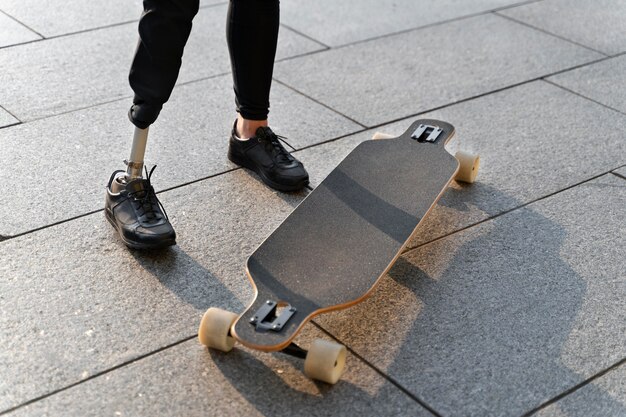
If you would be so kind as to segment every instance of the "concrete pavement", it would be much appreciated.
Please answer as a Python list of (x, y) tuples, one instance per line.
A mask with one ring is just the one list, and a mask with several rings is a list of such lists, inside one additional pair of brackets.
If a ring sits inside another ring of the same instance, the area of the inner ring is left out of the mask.
[(252, 298), (252, 291), (243, 270), (246, 258), (310, 191), (286, 195), (268, 189), (254, 175), (231, 164), (224, 155), (234, 108), (224, 33), (226, 2), (202, 0), (176, 89), (151, 132), (147, 160), (158, 165), (153, 181), (179, 235), (178, 246), (152, 255), (129, 250), (121, 244), (102, 214), (104, 183), (127, 155), (132, 127), (125, 117), (132, 93), (126, 81), (142, 2), (136, 0), (107, 2), (0, 0), (0, 299), (0, 416), (213, 415), (626, 416), (626, 116), (625, 93), (626, 9), (620, 0), (457, 1), (284, 0), (270, 121), (309, 169), (314, 188), (349, 151), (377, 130), (400, 134), (417, 117), (436, 117), (455, 124), (461, 148), (481, 154), (482, 170), (475, 185), (453, 184), (373, 296), (352, 309), (321, 316), (299, 336), (304, 347), (314, 337), (336, 338), (350, 349), (346, 373), (335, 387), (307, 380), (300, 361), (280, 354), (263, 354), (238, 346), (229, 355), (202, 349), (195, 336), (203, 311), (211, 305), (238, 311)]

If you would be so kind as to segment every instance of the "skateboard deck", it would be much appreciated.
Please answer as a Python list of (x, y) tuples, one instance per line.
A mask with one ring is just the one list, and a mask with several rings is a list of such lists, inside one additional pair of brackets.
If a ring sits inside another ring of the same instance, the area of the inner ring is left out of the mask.
[(263, 351), (276, 351), (286, 349), (305, 323), (320, 313), (346, 308), (364, 300), (391, 267), (424, 218), (436, 203), (457, 173), (459, 162), (443, 148), (455, 133), (453, 125), (437, 120), (424, 119), (414, 122), (406, 132), (397, 138), (384, 140), (368, 140), (357, 146), (297, 207), (248, 259), (246, 271), (256, 291), (255, 299), (230, 327), (230, 334), (243, 345)]

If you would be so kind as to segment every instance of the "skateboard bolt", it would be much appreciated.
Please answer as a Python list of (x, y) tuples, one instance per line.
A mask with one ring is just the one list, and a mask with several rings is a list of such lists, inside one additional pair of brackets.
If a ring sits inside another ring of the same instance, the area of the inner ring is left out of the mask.
[(266, 303), (266, 304), (270, 305), (273, 304), (271, 300), (267, 300)]
[(275, 324), (271, 327), (274, 329), (278, 329), (279, 327), (279, 325), (277, 324)]
[(292, 307), (288, 310), (291, 312), (295, 312), (297, 310), (293, 307)]

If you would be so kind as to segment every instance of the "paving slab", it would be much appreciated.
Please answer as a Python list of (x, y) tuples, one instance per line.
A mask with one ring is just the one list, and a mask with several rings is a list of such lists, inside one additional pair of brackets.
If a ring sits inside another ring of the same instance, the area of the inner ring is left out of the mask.
[(1, 8), (0, 9), (0, 48), (25, 42), (41, 39), (41, 37), (31, 30), (2, 13)]
[(443, 416), (519, 416), (614, 364), (626, 356), (626, 312), (622, 306), (626, 291), (624, 271), (626, 192), (623, 180), (609, 174), (419, 248), (402, 256), (370, 299), (350, 309), (320, 317), (319, 323), (366, 360), (390, 376)]
[(415, 119), (432, 118), (448, 121), (456, 127), (458, 142), (450, 144), (451, 152), (458, 148), (481, 155), (481, 166), (476, 184), (468, 185), (454, 183), (444, 194), (438, 204), (422, 226), (420, 232), (408, 247), (413, 247), (576, 184), (623, 165), (626, 146), (623, 136), (626, 126), (625, 116), (545, 82), (537, 81), (412, 118), (364, 132), (320, 146), (302, 151), (297, 154), (309, 169), (313, 185), (319, 184), (334, 167), (360, 142), (371, 138), (373, 131), (378, 130), (397, 135), (402, 134)]
[(502, 14), (578, 43), (610, 55), (626, 51), (626, 4), (620, 0), (544, 0), (497, 12)]
[(0, 107), (0, 128), (11, 125), (16, 123), (20, 122), (16, 119), (9, 113), (5, 110)]
[(617, 417), (626, 415), (626, 366), (622, 365), (565, 397), (557, 402), (549, 406), (537, 413), (538, 417), (576, 417), (599, 416), (613, 416)]
[[(116, 0), (104, 2), (86, 2), (78, 0), (63, 1), (59, 0), (0, 0), (0, 9), (22, 22), (47, 38), (131, 21), (138, 20), (143, 10), (142, 0)], [(201, 6), (206, 6), (223, 2), (222, 0), (201, 0)]]
[(354, 45), (279, 63), (275, 71), (276, 78), (338, 111), (368, 126), (374, 126), (528, 80), (600, 58), (602, 55), (495, 15), (484, 15)]
[[(280, 354), (264, 354), (238, 346), (228, 354), (204, 349), (195, 338), (189, 341), (61, 393), (8, 414), (13, 417), (22, 416), (54, 416), (117, 415), (128, 416), (201, 415), (230, 416), (338, 416), (349, 415), (372, 416), (433, 416), (429, 412), (358, 359), (349, 354), (344, 375), (335, 386), (310, 381), (303, 375), (303, 361)], [(312, 326), (308, 326), (298, 342), (305, 346), (315, 337), (328, 338)]]
[(410, 29), (417, 28), (460, 17), (485, 12), (519, 3), (513, 0), (481, 0), (470, 2), (460, 2), (452, 0), (432, 0), (416, 2), (411, 0), (349, 0), (338, 2), (331, 0), (321, 0), (314, 2), (302, 0), (281, 3), (281, 22), (328, 45), (336, 46), (364, 40)]
[(177, 246), (150, 254), (138, 251), (128, 251), (100, 212), (0, 243), (0, 338), (3, 342), (0, 348), (0, 409), (4, 410), (196, 334), (202, 313), (211, 305), (239, 312), (252, 296), (252, 289), (245, 275), (245, 259), (291, 211), (305, 195), (275, 193), (244, 171), (239, 170), (207, 180), (163, 193), (161, 199), (177, 232)]
[(626, 83), (626, 56), (620, 56), (577, 69), (553, 76), (548, 78), (549, 81), (564, 87), (591, 99), (620, 111), (626, 114), (626, 103), (625, 105), (626, 93), (620, 88), (615, 87)]
[(614, 171), (614, 172), (623, 177), (626, 178), (626, 167), (624, 167), (619, 169), (618, 169)]
[[(99, 104), (124, 97), (132, 97), (132, 91), (128, 84), (128, 72), (138, 37), (136, 23), (127, 24), (0, 50), (0, 84), (4, 88), (0, 104), (21, 120), (27, 121)], [(226, 6), (217, 6), (201, 10), (194, 21), (194, 27), (183, 58), (183, 64), (179, 78), (179, 83), (187, 82), (230, 72), (230, 65), (225, 37)], [(277, 59), (283, 58), (320, 49), (320, 45), (283, 27), (280, 32)]]
[[(131, 100), (122, 100), (116, 102), (0, 130), (0, 174), (5, 177), (21, 178), (18, 183), (2, 181), (0, 193), (14, 196), (0, 204), (0, 235), (11, 236), (102, 208), (104, 199), (104, 187), (114, 169), (126, 169), (122, 162), (129, 155), (133, 126), (127, 119), (126, 112)], [(183, 184), (236, 168), (227, 158), (228, 139), (236, 113), (230, 74), (219, 77), (180, 86), (164, 109), (159, 120), (151, 129), (146, 158), (147, 165), (158, 164), (152, 183), (159, 190)], [(277, 132), (286, 136), (293, 146), (303, 146), (348, 133), (360, 127), (339, 115), (277, 83), (272, 90), (270, 119)], [(73, 192), (68, 195), (52, 184), (60, 178)]]

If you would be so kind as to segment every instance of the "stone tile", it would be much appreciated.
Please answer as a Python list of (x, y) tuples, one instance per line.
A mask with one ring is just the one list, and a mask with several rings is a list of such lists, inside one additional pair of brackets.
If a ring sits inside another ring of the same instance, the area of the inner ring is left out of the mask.
[(620, 111), (626, 113), (626, 104), (624, 103), (626, 96), (622, 88), (615, 88), (617, 86), (626, 84), (626, 56), (621, 56), (550, 77), (548, 80), (596, 101), (611, 107)]
[(178, 234), (178, 246), (151, 254), (127, 250), (101, 212), (22, 236), (0, 242), (0, 350), (0, 411), (12, 407), (193, 335), (206, 308), (213, 305), (239, 312), (252, 296), (253, 291), (245, 275), (245, 259), (291, 211), (304, 195), (274, 193), (242, 170), (162, 193), (161, 199)]
[(11, 125), (16, 123), (20, 122), (16, 119), (10, 114), (0, 107), (0, 128)]
[(625, 178), (626, 178), (626, 167), (622, 167), (622, 168), (615, 170), (614, 172), (620, 175)]
[[(116, 102), (0, 130), (0, 176), (20, 178), (19, 182), (0, 182), (0, 193), (14, 196), (0, 205), (0, 235), (14, 235), (46, 225), (102, 208), (106, 181), (114, 170), (124, 168), (122, 161), (129, 156), (132, 128), (125, 115), (130, 101), (122, 100)], [(228, 138), (235, 115), (231, 79), (230, 74), (219, 77), (180, 86), (175, 90), (170, 102), (166, 105), (159, 120), (151, 129), (146, 158), (147, 164), (158, 164), (153, 181), (158, 191), (236, 168), (226, 157)], [(302, 146), (348, 133), (358, 125), (278, 84), (272, 90), (272, 120), (277, 132), (286, 135), (294, 146)], [(61, 179), (73, 191), (69, 194), (50, 184)], [(296, 125), (293, 120), (305, 120)]]
[[(141, 0), (118, 0), (103, 2), (86, 2), (78, 0), (65, 1), (55, 0), (0, 0), (0, 9), (32, 28), (46, 37), (50, 37), (133, 21), (138, 20), (143, 9)], [(224, 2), (219, 0), (201, 0), (201, 6), (205, 6)]]
[(381, 1), (371, 0), (347, 0), (340, 2), (329, 0), (321, 0), (313, 2), (305, 0), (297, 0), (281, 3), (281, 21), (290, 26), (328, 45), (336, 46), (372, 38), (409, 29), (421, 27), (442, 21), (501, 8), (519, 2), (512, 0), (482, 0), (470, 2), (460, 2), (452, 0), (432, 0), (416, 2), (411, 0), (385, 0)]
[[(32, 120), (98, 104), (133, 95), (127, 80), (130, 65), (137, 40), (136, 22), (123, 25), (0, 50), (0, 83), (4, 88), (1, 104), (23, 121)], [(194, 29), (187, 46), (179, 79), (181, 83), (230, 72), (230, 66), (225, 38), (225, 5), (201, 10), (194, 22)], [(280, 33), (279, 49), (277, 53), (277, 60), (321, 48), (319, 45), (283, 27)]]
[(323, 327), (353, 348), (356, 353), (390, 376), (441, 414), (447, 416), (520, 415), (614, 364), (626, 356), (626, 324), (624, 272), (626, 193), (623, 181), (611, 174), (599, 178), (419, 248), (403, 255), (368, 300), (348, 310), (322, 316), (319, 321)]
[(626, 4), (619, 0), (601, 0), (597, 1), (583, 0), (545, 0), (498, 12), (505, 15), (576, 42), (607, 54), (615, 54), (626, 51)]
[(0, 9), (0, 48), (12, 45), (39, 39), (41, 39), (41, 37), (27, 28), (1, 12), (1, 6)]
[(621, 416), (626, 415), (626, 366), (622, 366), (606, 374), (537, 413), (538, 417), (575, 417), (598, 416)]
[[(626, 117), (604, 107), (544, 82), (539, 81), (510, 89), (366, 132), (298, 153), (298, 157), (309, 167), (314, 184), (318, 184), (356, 144), (371, 137), (374, 130), (379, 130), (400, 135), (416, 118), (431, 118), (445, 120), (455, 125), (458, 140), (450, 146), (453, 153), (456, 147), (481, 155), (481, 167), (476, 183), (467, 186), (453, 182), (422, 226), (421, 231), (408, 246), (413, 247), (576, 184), (622, 165), (626, 147), (623, 134), (626, 128)], [(589, 140), (601, 136), (601, 141)]]
[(430, 28), (415, 31), (287, 61), (277, 65), (275, 77), (336, 110), (370, 126), (405, 117), (423, 111), (554, 72), (599, 58), (601, 55), (498, 16), (485, 15)]
[[(280, 354), (264, 354), (238, 346), (228, 354), (204, 349), (195, 338), (184, 343), (16, 411), (8, 416), (44, 416), (127, 415), (131, 416), (200, 415), (233, 416), (347, 416), (351, 415), (370, 416), (428, 416), (432, 415), (354, 356), (348, 355), (346, 370), (341, 380), (334, 386), (312, 382), (303, 375), (303, 361)], [(316, 337), (328, 338), (312, 326), (307, 326), (300, 341), (306, 346), (309, 339)]]

